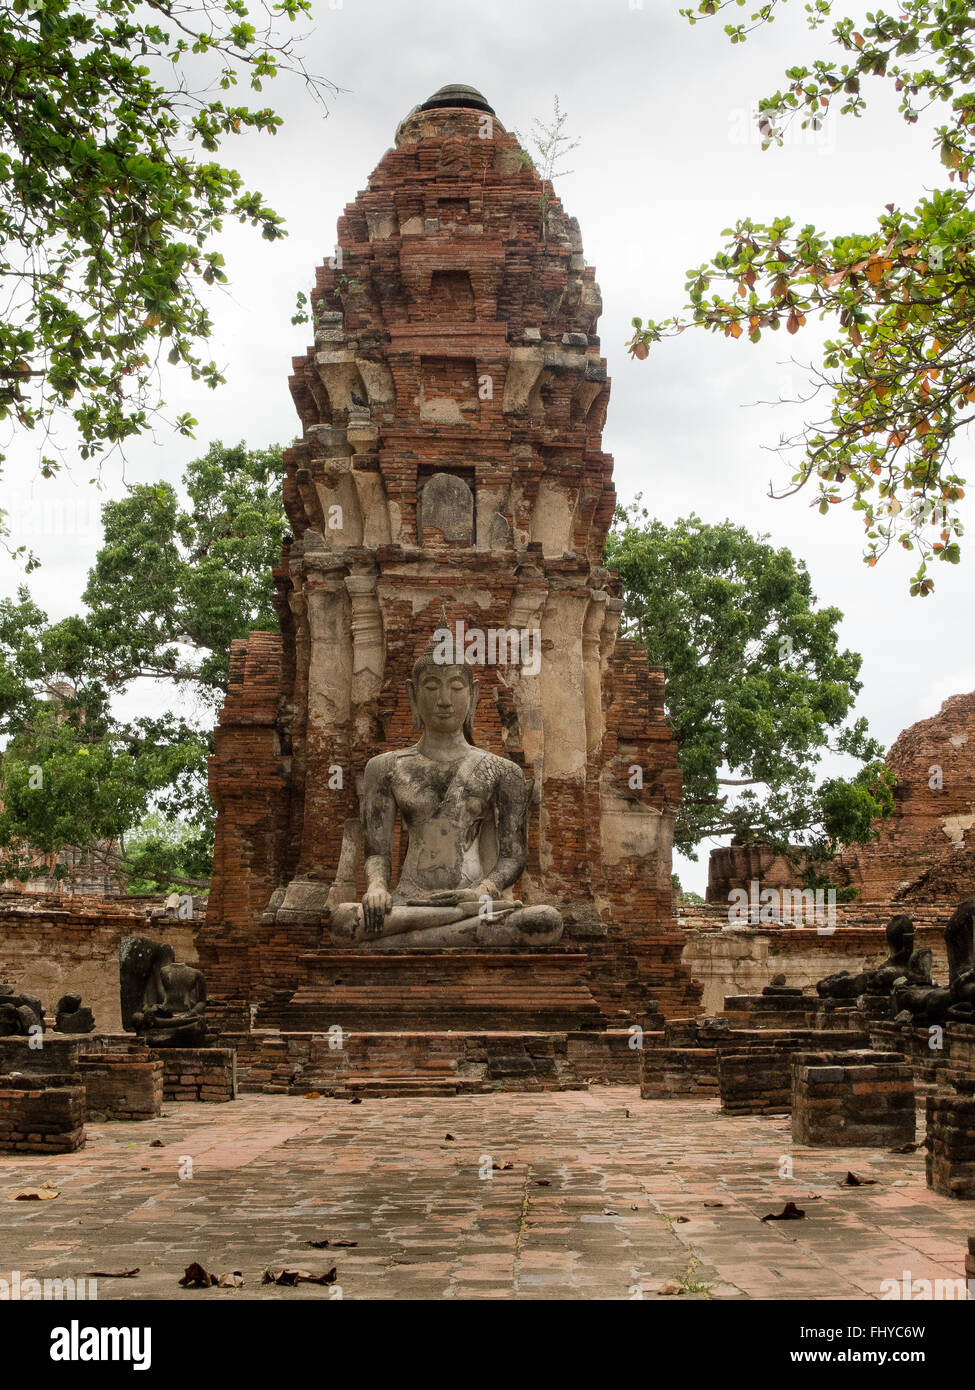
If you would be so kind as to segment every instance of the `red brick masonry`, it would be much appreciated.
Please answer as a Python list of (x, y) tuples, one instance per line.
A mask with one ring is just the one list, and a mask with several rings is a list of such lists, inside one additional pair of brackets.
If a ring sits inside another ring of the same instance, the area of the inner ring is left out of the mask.
[(914, 1141), (916, 1125), (913, 1071), (902, 1053), (846, 1052), (796, 1053), (792, 1059), (792, 1135), (794, 1143), (823, 1146), (861, 1146), (894, 1148)]

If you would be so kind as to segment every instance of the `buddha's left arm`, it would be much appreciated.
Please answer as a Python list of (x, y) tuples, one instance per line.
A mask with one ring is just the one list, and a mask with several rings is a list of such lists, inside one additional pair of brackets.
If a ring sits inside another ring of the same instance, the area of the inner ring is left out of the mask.
[(526, 857), (525, 834), (525, 801), (527, 790), (524, 777), (517, 765), (504, 759), (506, 766), (502, 769), (497, 785), (496, 802), (499, 857), (490, 875), (490, 879), (500, 891), (512, 885), (520, 876), (524, 868)]

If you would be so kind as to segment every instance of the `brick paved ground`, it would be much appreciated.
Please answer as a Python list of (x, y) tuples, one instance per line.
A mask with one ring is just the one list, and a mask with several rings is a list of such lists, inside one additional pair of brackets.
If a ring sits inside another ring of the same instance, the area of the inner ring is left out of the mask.
[[(225, 1105), (169, 1104), (160, 1120), (92, 1125), (86, 1148), (74, 1155), (31, 1158), (0, 1155), (0, 1263), (41, 1278), (140, 1266), (137, 1279), (100, 1281), (99, 1298), (323, 1298), (330, 1290), (312, 1285), (287, 1290), (259, 1285), (263, 1267), (284, 1265), (322, 1271), (335, 1262), (344, 1298), (591, 1298), (668, 1297), (659, 1286), (684, 1284), (687, 1296), (703, 1298), (878, 1298), (884, 1278), (958, 1279), (975, 1219), (972, 1205), (931, 1194), (924, 1185), (923, 1151), (908, 1155), (865, 1150), (791, 1148), (787, 1118), (724, 1117), (713, 1102), (641, 1102), (634, 1087), (608, 1087), (573, 1093), (349, 1102), (253, 1095)], [(237, 1268), (247, 1277), (244, 1290), (182, 1291), (176, 1281), (193, 1259), (218, 1273)], [(61, 1190), (56, 1201), (9, 1201), (22, 1185), (37, 1186), (49, 1179)], [(761, 1223), (789, 1198), (807, 1210), (804, 1221)], [(310, 1250), (309, 1239), (357, 1240), (353, 1249)], [(838, 1187), (848, 1169), (877, 1180), (875, 1186)], [(193, 1158), (193, 1179), (177, 1177), (182, 1157)], [(792, 1157), (794, 1178), (779, 1177), (782, 1159)], [(502, 1167), (488, 1181), (478, 1175), (490, 1161)]]

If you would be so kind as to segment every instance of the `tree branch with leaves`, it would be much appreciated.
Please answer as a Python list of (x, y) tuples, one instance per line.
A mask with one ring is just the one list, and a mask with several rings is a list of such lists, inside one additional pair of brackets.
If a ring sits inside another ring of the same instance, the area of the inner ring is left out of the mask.
[[(813, 315), (836, 326), (819, 367), (812, 368), (813, 394), (826, 409), (781, 446), (793, 463), (790, 483), (769, 493), (780, 497), (812, 487), (812, 503), (823, 515), (844, 504), (861, 513), (866, 532), (865, 562), (872, 566), (894, 545), (919, 554), (909, 592), (925, 597), (934, 589), (929, 562), (959, 563), (963, 530), (958, 507), (967, 487), (957, 451), (975, 415), (975, 215), (971, 177), (975, 154), (975, 15), (964, 0), (904, 0), (897, 15), (876, 11), (859, 30), (851, 17), (836, 18), (830, 35), (842, 58), (825, 57), (787, 69), (788, 85), (760, 100), (756, 117), (764, 148), (781, 144), (790, 123), (817, 129), (834, 111), (857, 118), (866, 109), (865, 84), (884, 81), (898, 93), (900, 116), (911, 125), (929, 108), (944, 113), (933, 142), (947, 181), (905, 210), (890, 202), (879, 212), (875, 228), (834, 237), (784, 216), (764, 223), (745, 217), (722, 233), (726, 245), (707, 262), (687, 273), (688, 304), (682, 313), (658, 322), (634, 317), (630, 352), (644, 360), (653, 345), (692, 327), (755, 343), (768, 331), (797, 335)], [(746, 23), (724, 25), (733, 44), (773, 21), (784, 0), (755, 9)], [(746, 0), (704, 0), (694, 9), (681, 10), (692, 23), (741, 7)], [(811, 28), (819, 28), (832, 16), (832, 0), (817, 0), (806, 7)]]
[[(0, 7), (0, 419), (14, 430), (45, 431), (40, 472), (48, 477), (63, 465), (45, 452), (55, 421), (65, 418), (78, 433), (80, 458), (90, 460), (146, 430), (162, 407), (156, 370), (161, 356), (213, 388), (224, 380), (218, 365), (200, 353), (213, 328), (204, 290), (228, 279), (216, 240), (227, 217), (252, 225), (270, 242), (285, 235), (282, 219), (237, 171), (216, 158), (225, 139), (250, 130), (274, 135), (283, 122), (271, 107), (225, 97), (243, 83), (256, 93), (285, 73), (302, 80), (323, 109), (334, 84), (307, 71), (297, 39), (279, 31), (311, 15), (311, 0), (286, 0), (263, 6), (257, 22), (243, 0), (148, 0), (10, 0)], [(187, 412), (170, 422), (179, 433), (190, 434), (196, 422)], [(24, 556), (14, 537), (6, 547)]]

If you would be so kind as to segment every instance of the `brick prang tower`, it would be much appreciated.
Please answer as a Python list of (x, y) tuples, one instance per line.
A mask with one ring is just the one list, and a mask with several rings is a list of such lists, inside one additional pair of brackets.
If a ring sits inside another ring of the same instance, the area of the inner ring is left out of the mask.
[(451, 624), (540, 635), (540, 669), (516, 663), (481, 668), (475, 742), (516, 760), (534, 781), (527, 864), (517, 896), (560, 906), (567, 924), (562, 949), (585, 953), (588, 987), (608, 1021), (641, 1020), (656, 1000), (664, 1013), (687, 1012), (699, 993), (679, 965), (683, 938), (672, 917), (670, 848), (681, 783), (673, 736), (663, 713), (664, 679), (639, 646), (616, 635), (622, 603), (618, 578), (601, 564), (615, 503), (611, 458), (600, 447), (610, 388), (596, 330), (601, 304), (593, 269), (585, 263), (578, 226), (479, 92), (448, 86), (409, 114), (367, 185), (339, 220), (336, 255), (318, 271), (312, 298), (316, 343), (294, 362), (291, 387), (303, 438), (285, 453), (283, 493), (292, 533), (275, 576), (281, 634), (256, 633), (233, 645), (230, 688), (217, 730), (209, 784), (219, 813), (212, 891), (198, 946), (212, 996), (264, 1004), (287, 999), (303, 978), (302, 956), (320, 947), (322, 914), (332, 885), (363, 883), (355, 833), (361, 772), (370, 756), (414, 741), (404, 682), (445, 609)]

